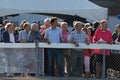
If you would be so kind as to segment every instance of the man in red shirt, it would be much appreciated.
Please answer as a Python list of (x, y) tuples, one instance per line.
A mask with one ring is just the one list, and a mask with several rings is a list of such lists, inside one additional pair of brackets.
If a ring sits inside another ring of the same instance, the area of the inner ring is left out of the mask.
[[(101, 20), (101, 25), (99, 29), (97, 29), (93, 38), (94, 42), (95, 43), (100, 44), (98, 43), (107, 44), (112, 44), (113, 42), (112, 34), (110, 30), (108, 28), (108, 21), (106, 20)], [(103, 65), (102, 61), (103, 63), (103, 52), (104, 51), (100, 50), (94, 52), (94, 49), (93, 51), (96, 55), (96, 77), (99, 78), (101, 77), (102, 63)], [(108, 58), (110, 54), (110, 50), (106, 50), (105, 54), (106, 52), (106, 69), (108, 67), (107, 62), (108, 64)]]

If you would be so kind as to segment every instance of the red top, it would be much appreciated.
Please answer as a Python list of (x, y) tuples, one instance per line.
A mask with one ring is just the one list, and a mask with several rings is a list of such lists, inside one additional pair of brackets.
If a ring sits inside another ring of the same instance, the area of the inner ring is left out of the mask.
[[(107, 44), (110, 44), (111, 40), (113, 40), (111, 31), (107, 29), (108, 30), (102, 31), (102, 29), (100, 27), (98, 30), (97, 29), (93, 38), (94, 41), (99, 41), (101, 39), (105, 41), (106, 41)], [(106, 55), (110, 55), (110, 50), (106, 50)], [(101, 50), (102, 51), (98, 50), (100, 51), (94, 53), (98, 54), (102, 54), (103, 51)]]
[[(93, 51), (92, 49), (85, 49), (85, 56), (90, 56)], [(90, 43), (93, 43), (93, 37), (92, 36), (88, 36), (88, 37), (90, 41)]]

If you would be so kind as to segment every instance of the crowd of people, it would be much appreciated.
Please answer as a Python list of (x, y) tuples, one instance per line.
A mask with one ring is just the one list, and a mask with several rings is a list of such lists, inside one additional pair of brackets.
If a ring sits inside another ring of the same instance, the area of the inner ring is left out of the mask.
[[(120, 25), (118, 24), (116, 25), (115, 32), (113, 33), (109, 30), (108, 23), (108, 21), (107, 20), (95, 21), (93, 24), (89, 23), (84, 23), (84, 24), (80, 21), (74, 21), (73, 24), (73, 28), (75, 28), (71, 31), (68, 30), (68, 26), (69, 26), (67, 22), (58, 22), (58, 18), (56, 17), (52, 17), (50, 18), (46, 18), (44, 21), (44, 25), (39, 26), (37, 25), (39, 24), (35, 23), (30, 24), (29, 21), (25, 20), (22, 21), (20, 25), (20, 27), (16, 27), (16, 25), (8, 20), (4, 20), (3, 24), (0, 25), (0, 40), (1, 42), (10, 43), (18, 43), (45, 42), (49, 44), (54, 43), (71, 43), (75, 45), (77, 47), (79, 47), (79, 43), (84, 43), (88, 45), (92, 43), (97, 44), (119, 44), (120, 40)], [(88, 78), (89, 78), (94, 75), (96, 76), (94, 77), (100, 78), (102, 77), (102, 73), (103, 55), (103, 50), (101, 49), (77, 49), (79, 48), (73, 49), (59, 49), (45, 48), (44, 51), (44, 61), (45, 67), (44, 65), (45, 71), (44, 69), (46, 77), (47, 76), (60, 76), (58, 77), (69, 76), (82, 77), (84, 73), (85, 74), (84, 76)], [(115, 51), (107, 50), (105, 51), (106, 55), (106, 71), (105, 71), (107, 76), (107, 69), (108, 69), (110, 64), (109, 63), (110, 54), (111, 52), (115, 52), (119, 55), (119, 51)], [(29, 59), (32, 59), (32, 55), (30, 53), (29, 55), (27, 54), (28, 57), (30, 57)], [(23, 72), (22, 76), (28, 75), (24, 73)], [(28, 60), (29, 63), (30, 60)], [(10, 75), (9, 73), (8, 76)]]

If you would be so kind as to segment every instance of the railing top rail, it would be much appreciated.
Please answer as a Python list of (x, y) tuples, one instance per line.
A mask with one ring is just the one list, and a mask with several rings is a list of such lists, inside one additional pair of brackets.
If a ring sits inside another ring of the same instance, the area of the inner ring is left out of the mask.
[[(120, 45), (112, 44), (113, 45), (107, 44), (93, 44), (87, 45), (83, 43), (79, 43), (79, 47), (77, 47), (74, 45), (70, 43), (53, 43), (49, 44), (45, 43), (41, 42), (43, 43), (40, 42), (38, 46), (40, 47), (38, 48), (67, 48), (65, 49), (69, 48), (73, 48), (74, 50), (74, 48), (78, 49), (76, 48), (80, 49), (78, 48), (85, 49), (107, 49), (120, 50)], [(0, 43), (0, 48), (36, 48), (36, 44), (34, 43)]]

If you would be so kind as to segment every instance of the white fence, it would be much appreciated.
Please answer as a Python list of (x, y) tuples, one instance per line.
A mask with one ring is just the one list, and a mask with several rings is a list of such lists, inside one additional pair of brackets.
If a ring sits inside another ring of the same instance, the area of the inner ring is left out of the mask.
[[(49, 44), (45, 43), (39, 43), (39, 46), (37, 47), (42, 48), (75, 48), (88, 49), (98, 49), (96, 48), (103, 49), (109, 49), (116, 50), (120, 50), (120, 45), (112, 44), (113, 45), (109, 44), (91, 44), (87, 45), (83, 43), (79, 43), (79, 47), (77, 47), (74, 45), (70, 43), (53, 43)], [(0, 43), (0, 48), (36, 48), (36, 44), (34, 43)]]
[[(36, 76), (38, 77), (39, 72), (38, 71), (39, 67), (40, 69), (39, 62), (39, 56), (38, 58), (39, 54), (38, 56), (39, 52), (39, 48), (65, 48), (63, 49), (67, 48), (65, 49), (70, 48), (72, 49), (73, 48), (90, 49), (105, 49), (103, 50), (107, 49), (116, 50), (120, 50), (120, 45), (112, 44), (113, 45), (107, 44), (90, 44), (88, 45), (83, 43), (79, 43), (79, 47), (76, 47), (74, 44), (70, 43), (53, 43), (49, 44), (45, 43), (0, 43), (0, 51), (4, 50), (2, 49), (8, 50), (12, 48), (14, 49), (12, 50), (20, 49), (18, 48), (27, 49), (36, 49), (35, 52), (32, 53), (36, 53)], [(105, 78), (105, 55), (104, 53), (103, 56), (103, 78)], [(44, 65), (44, 58), (40, 60), (43, 60), (42, 63)], [(43, 69), (42, 70), (44, 69), (44, 66), (42, 66)], [(27, 50), (28, 54), (29, 54), (29, 53)], [(105, 51), (103, 52), (105, 53)]]

